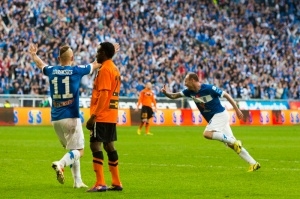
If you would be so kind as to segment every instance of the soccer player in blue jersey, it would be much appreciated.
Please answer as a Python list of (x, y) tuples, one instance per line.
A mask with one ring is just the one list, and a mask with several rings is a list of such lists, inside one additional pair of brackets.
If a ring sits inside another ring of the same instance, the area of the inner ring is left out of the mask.
[(260, 164), (252, 158), (250, 154), (247, 151), (242, 145), (241, 141), (236, 139), (234, 136), (229, 123), (229, 115), (227, 111), (221, 104), (219, 98), (223, 97), (227, 99), (233, 107), (239, 119), (241, 119), (244, 117), (242, 113), (237, 106), (234, 100), (227, 92), (223, 91), (215, 86), (208, 84), (202, 84), (199, 80), (197, 74), (191, 72), (186, 75), (184, 82), (186, 89), (180, 92), (174, 93), (167, 92), (165, 85), (161, 90), (167, 97), (171, 99), (175, 99), (183, 97), (187, 97), (193, 100), (203, 116), (208, 123), (205, 129), (203, 134), (205, 138), (214, 140), (218, 140), (224, 143), (235, 151), (239, 156), (250, 164), (249, 171), (250, 172), (258, 170), (260, 168)]
[[(60, 65), (56, 66), (50, 66), (46, 64), (38, 57), (37, 53), (38, 49), (36, 45), (30, 43), (29, 52), (31, 55), (38, 68), (41, 69), (44, 75), (48, 76), (50, 85), (50, 89), (52, 101), (51, 114), (51, 119), (56, 133), (63, 147), (69, 150), (60, 160), (52, 163), (52, 166), (56, 173), (58, 181), (63, 184), (65, 180), (64, 175), (64, 167), (71, 165), (72, 175), (74, 179), (74, 188), (88, 187), (82, 182), (81, 176), (79, 159), (83, 155), (84, 149), (84, 138), (81, 120), (80, 121), (79, 104), (79, 91), (81, 79), (84, 75), (91, 74), (93, 70), (98, 68), (102, 65), (94, 61), (93, 63), (86, 65), (80, 65), (72, 66), (74, 58), (72, 49), (66, 45), (60, 48), (59, 58)], [(115, 43), (116, 52), (119, 48), (119, 45)]]

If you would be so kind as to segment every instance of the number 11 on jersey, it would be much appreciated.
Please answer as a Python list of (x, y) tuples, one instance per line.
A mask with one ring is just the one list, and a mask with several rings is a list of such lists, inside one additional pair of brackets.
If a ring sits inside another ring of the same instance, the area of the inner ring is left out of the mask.
[[(53, 99), (64, 99), (73, 98), (73, 94), (71, 93), (70, 92), (70, 85), (69, 76), (64, 77), (66, 78), (61, 79), (61, 83), (60, 81), (59, 83), (60, 78), (59, 80), (58, 77), (56, 77), (50, 82), (52, 83), (54, 88)], [(64, 85), (64, 91), (61, 93), (58, 92), (58, 87), (63, 87), (63, 83)]]

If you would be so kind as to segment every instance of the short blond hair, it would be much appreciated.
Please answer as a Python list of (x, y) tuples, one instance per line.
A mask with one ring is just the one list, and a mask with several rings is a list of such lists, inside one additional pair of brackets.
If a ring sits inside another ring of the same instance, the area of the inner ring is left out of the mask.
[(187, 75), (188, 79), (192, 79), (196, 81), (199, 81), (199, 78), (197, 74), (193, 72), (189, 72)]
[(60, 51), (59, 55), (60, 59), (65, 60), (69, 59), (73, 56), (73, 52), (70, 46), (66, 45), (65, 45), (61, 47), (60, 46)]

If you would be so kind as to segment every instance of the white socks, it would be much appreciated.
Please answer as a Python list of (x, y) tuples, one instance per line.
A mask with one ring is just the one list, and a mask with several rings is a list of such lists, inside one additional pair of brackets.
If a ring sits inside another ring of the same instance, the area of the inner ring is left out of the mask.
[[(222, 133), (218, 132), (213, 132), (213, 134), (212, 139), (214, 140), (218, 140), (225, 143), (232, 144), (237, 140), (231, 137), (229, 137)], [(245, 148), (242, 147), (241, 152), (239, 154), (240, 157), (250, 164), (255, 164), (256, 162), (248, 152)]]
[(213, 132), (212, 139), (214, 140), (218, 140), (225, 143), (232, 144), (236, 141), (234, 138), (226, 136), (225, 134), (218, 132)]
[(74, 150), (70, 151), (63, 156), (63, 158), (59, 161), (62, 166), (64, 167), (68, 166), (72, 164), (75, 164), (73, 163), (77, 160), (79, 160), (80, 156), (80, 152), (77, 150)]
[(76, 160), (72, 165), (71, 170), (73, 178), (75, 183), (82, 183), (81, 175), (80, 166), (80, 159)]
[(250, 164), (255, 164), (256, 162), (248, 152), (245, 148), (242, 147), (241, 152), (240, 151), (239, 156)]

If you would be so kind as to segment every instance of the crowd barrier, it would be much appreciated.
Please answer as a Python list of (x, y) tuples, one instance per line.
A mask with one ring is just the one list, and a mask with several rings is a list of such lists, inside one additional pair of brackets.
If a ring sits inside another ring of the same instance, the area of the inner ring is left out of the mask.
[[(245, 116), (244, 120), (239, 120), (234, 110), (229, 110), (230, 120), (230, 124), (234, 126), (251, 125), (292, 125), (300, 123), (300, 112), (299, 108), (294, 110), (242, 110)], [(35, 125), (51, 125), (50, 108), (0, 108), (0, 125), (18, 126)], [(154, 126), (172, 126), (176, 125), (181, 126), (191, 126), (195, 125), (204, 126), (208, 124), (198, 110), (194, 109), (158, 109), (151, 120), (151, 124)], [(137, 125), (141, 122), (140, 115), (140, 111), (136, 111), (133, 109), (119, 109), (118, 120), (118, 126), (126, 126)], [(84, 126), (89, 117), (89, 108), (80, 108), (80, 118)]]

